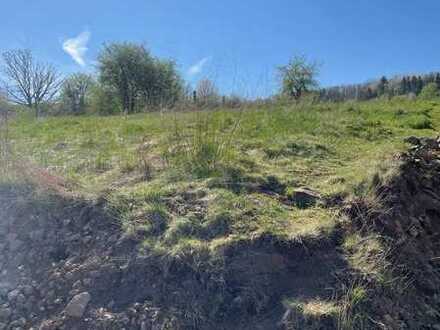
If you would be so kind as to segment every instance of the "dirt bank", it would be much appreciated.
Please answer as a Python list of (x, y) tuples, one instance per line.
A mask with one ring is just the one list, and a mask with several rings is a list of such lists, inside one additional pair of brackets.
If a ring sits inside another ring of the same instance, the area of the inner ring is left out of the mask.
[[(341, 203), (339, 223), (331, 233), (298, 241), (281, 241), (273, 237), (259, 236), (222, 247), (215, 251), (187, 251), (179, 258), (142, 250), (139, 242), (123, 234), (119, 222), (106, 211), (105, 203), (82, 200), (57, 193), (40, 192), (33, 186), (9, 185), (0, 188), (0, 329), (276, 329), (340, 329), (357, 328), (388, 329), (440, 329), (440, 239), (440, 148), (437, 140), (411, 138), (413, 146), (408, 153), (399, 156), (401, 165), (394, 176), (385, 180), (379, 176), (373, 179), (373, 190), (370, 196)], [(350, 237), (359, 237), (358, 241), (347, 247)], [(377, 242), (378, 250), (372, 250), (373, 242)], [(354, 294), (362, 287), (362, 294)], [(349, 300), (358, 296), (359, 301)]]

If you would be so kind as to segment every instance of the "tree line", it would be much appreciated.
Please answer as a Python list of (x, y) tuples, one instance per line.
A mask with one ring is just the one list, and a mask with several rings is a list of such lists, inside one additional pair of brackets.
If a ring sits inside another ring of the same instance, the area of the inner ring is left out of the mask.
[[(104, 114), (122, 113), (127, 115), (133, 113), (174, 107), (179, 105), (186, 109), (190, 105), (209, 107), (221, 106), (237, 107), (250, 102), (237, 95), (221, 95), (215, 83), (208, 79), (201, 79), (194, 89), (182, 79), (174, 61), (153, 56), (143, 45), (128, 42), (105, 44), (97, 56), (96, 74), (76, 73), (64, 78), (53, 65), (36, 60), (30, 50), (20, 49), (3, 52), (2, 57), (3, 88), (9, 101), (26, 107), (34, 111), (37, 117), (44, 111), (79, 114), (91, 111)], [(440, 85), (440, 73), (433, 73), (425, 75), (396, 77), (389, 79), (384, 76), (380, 80), (361, 84), (338, 86), (327, 88), (319, 88), (318, 77), (320, 66), (317, 62), (308, 60), (305, 56), (295, 56), (285, 65), (278, 67), (279, 92), (268, 100), (284, 99), (297, 101), (309, 94), (321, 101), (368, 100), (379, 97), (392, 97), (400, 95), (424, 96), (430, 98), (438, 96)]]
[(10, 101), (33, 110), (36, 116), (49, 108), (53, 112), (59, 112), (75, 114), (83, 114), (91, 109), (95, 112), (106, 114), (121, 113), (128, 114), (139, 112), (173, 107), (178, 103), (186, 102), (203, 106), (222, 104), (231, 106), (244, 100), (238, 96), (221, 96), (213, 81), (206, 79), (201, 79), (194, 90), (183, 79), (178, 71), (174, 61), (155, 57), (142, 45), (127, 42), (104, 45), (97, 57), (96, 74), (75, 73), (63, 78), (60, 72), (52, 65), (36, 60), (32, 52), (26, 49), (19, 49), (7, 51), (2, 54), (2, 78), (4, 91)]
[(336, 86), (328, 88), (323, 88), (319, 90), (319, 98), (320, 100), (337, 102), (351, 100), (368, 100), (380, 97), (386, 97), (390, 98), (396, 96), (401, 96), (405, 95), (411, 97), (420, 96), (425, 88), (425, 93), (429, 93), (432, 97), (437, 96), (438, 91), (440, 88), (440, 73), (435, 72), (423, 75), (415, 75), (395, 77), (389, 79), (384, 75), (380, 80), (369, 82), (362, 84), (357, 84), (340, 86)]

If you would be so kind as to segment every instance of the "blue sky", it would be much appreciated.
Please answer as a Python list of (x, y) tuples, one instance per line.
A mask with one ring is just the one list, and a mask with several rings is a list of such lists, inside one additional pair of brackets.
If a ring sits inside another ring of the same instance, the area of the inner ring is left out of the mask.
[(276, 87), (274, 68), (287, 62), (292, 54), (303, 54), (322, 63), (321, 73), (319, 79), (323, 86), (365, 81), (385, 74), (389, 76), (400, 73), (414, 73), (440, 70), (440, 19), (440, 1), (436, 0), (368, 0), (349, 1), (345, 0), (244, 0), (238, 1), (190, 0), (87, 0), (60, 1), (56, 0), (16, 0), (2, 2), (0, 17), (0, 50), (21, 47), (33, 49), (37, 57), (55, 63), (63, 72), (93, 71), (93, 64), (101, 45), (105, 42), (124, 40), (145, 43), (155, 56), (175, 59), (185, 79), (194, 83), (199, 79), (206, 77), (214, 79), (224, 92), (234, 92), (249, 95), (267, 95)]

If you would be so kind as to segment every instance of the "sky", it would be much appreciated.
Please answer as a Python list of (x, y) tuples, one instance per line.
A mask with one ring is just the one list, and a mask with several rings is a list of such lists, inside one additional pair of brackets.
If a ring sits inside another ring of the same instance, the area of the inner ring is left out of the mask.
[(218, 0), (74, 0), (70, 1), (50, 0), (2, 0), (0, 16), (0, 51), (16, 48), (28, 48), (33, 50), (36, 58), (53, 64), (66, 74), (74, 72), (93, 72), (96, 68), (96, 58), (103, 44), (115, 41), (130, 41), (144, 44), (156, 56), (175, 60), (184, 79), (195, 85), (199, 79), (211, 78), (223, 92), (252, 96), (268, 95), (277, 88), (276, 68), (286, 63), (294, 54), (301, 54), (321, 64), (319, 79), (321, 86), (364, 82), (384, 75), (391, 76), (398, 74), (440, 71), (440, 19), (440, 0), (359, 0), (355, 1), (341, 0)]

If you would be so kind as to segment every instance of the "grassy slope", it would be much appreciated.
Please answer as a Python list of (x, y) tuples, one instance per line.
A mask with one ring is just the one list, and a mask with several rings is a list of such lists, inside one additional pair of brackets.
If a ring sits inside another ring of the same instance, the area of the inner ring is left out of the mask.
[[(74, 189), (98, 196), (112, 187), (112, 194), (121, 194), (139, 201), (146, 199), (145, 194), (168, 195), (184, 190), (220, 186), (212, 183), (214, 178), (246, 186), (243, 177), (264, 178), (274, 176), (287, 187), (286, 195), (291, 188), (304, 186), (314, 189), (325, 195), (358, 192), (377, 169), (395, 153), (403, 148), (403, 138), (412, 135), (433, 135), (440, 126), (440, 106), (433, 102), (401, 101), (291, 106), (281, 106), (270, 109), (255, 109), (243, 111), (219, 111), (207, 114), (195, 113), (162, 114), (156, 113), (123, 117), (61, 117), (44, 119), (37, 121), (23, 116), (13, 124), (11, 136), (18, 154), (68, 179)], [(233, 194), (224, 189), (208, 189), (209, 200), (220, 198), (226, 203), (256, 201), (270, 205), (271, 210), (288, 223), (287, 235), (294, 235), (297, 230), (303, 231), (296, 223), (304, 214), (309, 217), (315, 213), (319, 217), (329, 211), (320, 209), (303, 211), (286, 207), (270, 196), (256, 193), (248, 194)], [(140, 172), (152, 171), (152, 180), (136, 180)], [(272, 222), (268, 226), (278, 227), (277, 218), (270, 215)], [(224, 145), (224, 151), (216, 149), (217, 145)], [(160, 202), (161, 196), (154, 197)], [(185, 148), (191, 151), (180, 151)]]
[(301, 239), (323, 235), (336, 225), (335, 210), (321, 206), (302, 209), (285, 203), (283, 198), (297, 187), (309, 187), (328, 197), (363, 193), (374, 172), (386, 166), (393, 154), (404, 149), (403, 139), (409, 135), (432, 136), (440, 127), (440, 104), (424, 101), (395, 100), (358, 103), (282, 106), (265, 109), (250, 109), (242, 111), (219, 111), (206, 113), (146, 114), (123, 117), (58, 117), (34, 121), (22, 115), (13, 124), (11, 136), (16, 153), (67, 179), (71, 189), (96, 198), (105, 197), (128, 234), (140, 239), (147, 250), (179, 257), (191, 251), (215, 251), (218, 247), (268, 234), (282, 240)]

